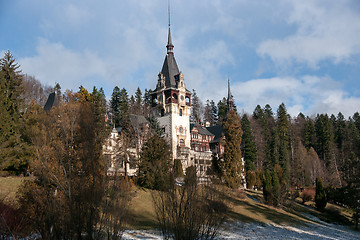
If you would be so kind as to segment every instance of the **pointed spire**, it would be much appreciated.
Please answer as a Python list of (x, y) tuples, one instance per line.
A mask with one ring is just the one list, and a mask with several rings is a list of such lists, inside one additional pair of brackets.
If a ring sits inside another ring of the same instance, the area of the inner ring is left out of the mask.
[(168, 38), (168, 42), (166, 47), (167, 49), (167, 53), (169, 54), (173, 54), (173, 50), (174, 46), (172, 43), (171, 33), (170, 26), (170, 1), (168, 0), (168, 17), (169, 23)]
[(228, 111), (233, 109), (234, 101), (233, 102), (233, 97), (231, 93), (230, 86), (230, 80), (228, 75), (228, 97), (227, 99)]

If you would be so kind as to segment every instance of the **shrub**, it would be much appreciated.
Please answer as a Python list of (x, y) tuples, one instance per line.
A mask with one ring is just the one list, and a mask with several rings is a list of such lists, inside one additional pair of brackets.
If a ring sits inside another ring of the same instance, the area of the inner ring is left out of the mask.
[(7, 239), (9, 238), (6, 238), (11, 236), (16, 239), (16, 237), (23, 236), (26, 234), (26, 223), (24, 218), (21, 214), (20, 210), (15, 208), (2, 200), (0, 200), (0, 233), (1, 239)]
[(175, 159), (174, 162), (174, 168), (173, 166), (174, 176), (177, 177), (182, 177), (183, 175), (183, 171), (182, 164), (180, 159)]
[(256, 183), (256, 173), (250, 170), (249, 169), (246, 173), (246, 179), (247, 187), (248, 189), (252, 189)]
[(315, 201), (315, 205), (318, 210), (323, 211), (325, 209), (327, 202), (326, 196), (325, 189), (322, 182), (321, 178), (317, 178), (316, 181), (316, 190)]
[(302, 193), (302, 196), (303, 204), (306, 202), (314, 200), (316, 192), (315, 193), (315, 189), (309, 188), (305, 189), (304, 189)]

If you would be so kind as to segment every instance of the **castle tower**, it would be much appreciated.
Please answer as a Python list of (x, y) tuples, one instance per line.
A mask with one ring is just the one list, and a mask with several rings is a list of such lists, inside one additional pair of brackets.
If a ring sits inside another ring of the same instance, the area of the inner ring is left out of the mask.
[(190, 125), (191, 103), (191, 92), (186, 88), (182, 72), (180, 72), (175, 59), (173, 51), (174, 46), (172, 43), (170, 25), (169, 21), (168, 40), (166, 47), (167, 51), (161, 72), (158, 75), (158, 81), (155, 90), (153, 90), (151, 94), (152, 98), (152, 107), (154, 115), (156, 116), (163, 131), (171, 146), (172, 160), (179, 159), (182, 161), (183, 167), (187, 167), (191, 164), (188, 162), (190, 146)]

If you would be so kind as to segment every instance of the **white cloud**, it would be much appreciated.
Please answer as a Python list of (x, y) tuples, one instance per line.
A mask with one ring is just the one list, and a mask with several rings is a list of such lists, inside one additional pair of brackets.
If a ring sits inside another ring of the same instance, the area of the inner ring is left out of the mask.
[(69, 4), (64, 7), (64, 14), (65, 12), (64, 18), (68, 23), (69, 24), (78, 26), (83, 24), (86, 23), (90, 16), (89, 12), (83, 7), (79, 8), (81, 7), (76, 6), (73, 4)]
[(92, 82), (88, 84), (85, 80), (92, 77), (104, 77), (106, 74), (106, 66), (103, 60), (98, 57), (96, 53), (86, 50), (80, 52), (76, 52), (66, 48), (60, 43), (52, 43), (42, 38), (39, 42), (37, 49), (37, 55), (33, 57), (26, 57), (19, 60), (21, 66), (24, 73), (36, 76), (41, 82), (51, 86), (56, 82), (60, 83), (64, 89), (72, 89), (77, 90), (80, 85), (91, 87)]
[(252, 113), (258, 103), (262, 106), (269, 104), (275, 110), (283, 101), (288, 108), (288, 112), (293, 116), (297, 116), (301, 112), (310, 116), (314, 114), (322, 113), (336, 114), (341, 111), (345, 116), (350, 116), (357, 111), (360, 104), (360, 98), (350, 96), (334, 81), (330, 77), (304, 76), (299, 78), (289, 77), (277, 77), (266, 79), (255, 79), (244, 82), (240, 82), (232, 84), (232, 92), (236, 101), (239, 105), (239, 109), (244, 109), (247, 113)]
[(286, 37), (282, 39), (272, 39), (263, 41), (256, 50), (262, 56), (268, 56), (277, 63), (284, 64), (290, 60), (295, 60), (296, 62), (305, 63), (312, 67), (316, 67), (319, 62), (323, 60), (329, 59), (336, 63), (349, 59), (353, 55), (360, 54), (360, 43), (358, 40), (360, 37), (360, 16), (353, 7), (350, 1), (345, 0), (331, 1), (320, 0), (314, 1), (302, 1), (292, 0), (293, 8), (287, 21), (289, 25), (293, 25), (297, 26), (297, 30), (295, 34)]

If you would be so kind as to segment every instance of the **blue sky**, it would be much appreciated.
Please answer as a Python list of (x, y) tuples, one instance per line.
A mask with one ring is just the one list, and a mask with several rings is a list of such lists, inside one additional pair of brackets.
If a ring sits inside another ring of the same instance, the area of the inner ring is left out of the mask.
[[(257, 104), (261, 105), (270, 104), (275, 112), (280, 103), (284, 102), (290, 114), (296, 116), (300, 111), (309, 116), (319, 113), (337, 114), (340, 110), (345, 116), (350, 116), (360, 108), (360, 1), (356, 0), (254, 0), (171, 0), (171, 26), (175, 55), (179, 68), (183, 72), (186, 85), (189, 90), (195, 89), (204, 103), (208, 99), (218, 100), (227, 95), (227, 78), (230, 77), (232, 91), (238, 110), (252, 113)], [(154, 89), (166, 52), (167, 31), (168, 25), (167, 0), (107, 0), (103, 1), (87, 0), (70, 1), (26, 0), (16, 0), (12, 1), (0, 0), (0, 51), (2, 57), (5, 51), (10, 50), (21, 66), (24, 73), (34, 76), (43, 83), (52, 86), (57, 82), (65, 89), (77, 90), (81, 84), (91, 90), (93, 86), (103, 87), (107, 96), (111, 96), (114, 86), (125, 87), (131, 95), (138, 86), (142, 89)]]

